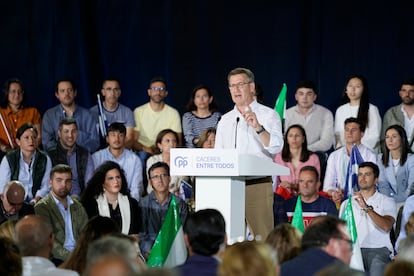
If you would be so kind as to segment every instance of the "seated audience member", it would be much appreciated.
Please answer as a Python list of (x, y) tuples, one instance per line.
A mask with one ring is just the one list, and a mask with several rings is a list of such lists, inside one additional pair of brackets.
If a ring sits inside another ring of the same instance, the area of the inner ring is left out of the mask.
[(150, 81), (150, 85), (147, 91), (149, 98), (149, 102), (138, 107), (133, 110), (136, 125), (134, 135), (134, 143), (133, 148), (137, 150), (143, 164), (145, 164), (147, 158), (154, 154), (152, 146), (154, 145), (157, 136), (160, 131), (164, 129), (171, 129), (177, 133), (178, 138), (176, 142), (181, 146), (182, 138), (181, 118), (178, 112), (175, 108), (168, 105), (164, 101), (168, 94), (166, 82), (162, 77), (155, 77)]
[(78, 240), (75, 248), (69, 257), (69, 258), (59, 267), (76, 271), (82, 275), (86, 267), (86, 263), (87, 253), (89, 247), (92, 242), (112, 233), (117, 233), (121, 231), (115, 221), (110, 218), (106, 217), (99, 216), (95, 216), (89, 220), (85, 226), (82, 230)]
[[(169, 167), (170, 163), (170, 148), (176, 148), (178, 144), (178, 134), (170, 129), (165, 129), (160, 132), (157, 136), (155, 145), (156, 149), (154, 151), (156, 154), (148, 158), (146, 165), (147, 171), (147, 176), (149, 179), (149, 168), (157, 162), (165, 162)], [(185, 176), (170, 176), (169, 191), (174, 194), (178, 194), (181, 185), (181, 181), (190, 182), (190, 178)], [(147, 193), (149, 194), (153, 189), (151, 185), (147, 185)]]
[(137, 275), (140, 270), (137, 261), (137, 252), (133, 243), (129, 240), (125, 238), (113, 236), (105, 236), (91, 243), (87, 251), (87, 261), (84, 275), (96, 276), (105, 275)]
[[(142, 231), (139, 235), (140, 239), (140, 245), (141, 251), (145, 258), (147, 258), (149, 253), (158, 234), (168, 210), (173, 196), (176, 196), (169, 192), (170, 175), (169, 166), (164, 162), (157, 162), (150, 167), (148, 171), (150, 185), (152, 186), (153, 190), (138, 203), (141, 211)], [(182, 224), (185, 225), (188, 211), (186, 203), (181, 199), (176, 197), (176, 201), (179, 208), (180, 215)]]
[(323, 191), (327, 192), (331, 196), (333, 201), (338, 205), (342, 202), (344, 197), (343, 193), (346, 182), (347, 169), (353, 145), (356, 145), (361, 156), (364, 161), (377, 162), (377, 155), (365, 145), (361, 144), (361, 140), (364, 135), (365, 127), (364, 123), (360, 119), (351, 117), (345, 120), (344, 124), (345, 146), (333, 152), (329, 155), (323, 186)]
[(395, 257), (399, 260), (404, 260), (412, 262), (414, 262), (414, 234), (411, 234), (405, 237), (406, 238), (401, 239), (398, 250), (398, 255)]
[(73, 81), (69, 80), (58, 80), (55, 90), (55, 97), (59, 100), (60, 104), (47, 110), (43, 116), (42, 129), (42, 137), (43, 149), (46, 151), (57, 145), (59, 124), (62, 119), (68, 117), (73, 118), (77, 121), (78, 131), (78, 135), (77, 144), (85, 148), (91, 153), (95, 152), (99, 147), (99, 138), (95, 121), (91, 113), (87, 109), (76, 104), (75, 99), (77, 94), (77, 90)]
[(221, 113), (217, 111), (217, 106), (215, 102), (211, 92), (209, 88), (203, 85), (199, 85), (194, 88), (189, 102), (186, 108), (187, 112), (183, 114), (182, 123), (185, 145), (188, 148), (193, 148), (197, 146), (200, 139), (202, 131), (208, 128), (215, 128), (217, 124), (221, 117)]
[(414, 263), (409, 261), (401, 260), (397, 260), (388, 264), (386, 267), (383, 275), (386, 276), (405, 275), (414, 275)]
[(184, 226), (184, 238), (190, 256), (184, 264), (178, 267), (179, 274), (183, 276), (200, 275), (216, 275), (219, 262), (219, 255), (226, 245), (226, 237), (225, 222), (224, 218), (220, 212), (214, 209), (204, 209), (190, 215), (189, 216)]
[(60, 164), (53, 167), (50, 173), (50, 182), (51, 189), (50, 193), (39, 201), (35, 206), (35, 213), (51, 225), (55, 238), (52, 251), (52, 256), (57, 259), (62, 261), (66, 260), (75, 247), (76, 243), (80, 234), (80, 232), (88, 220), (87, 215), (81, 203), (75, 199), (72, 199), (69, 195), (72, 187), (72, 170), (68, 165)]
[(286, 276), (292, 275), (297, 276), (313, 275), (320, 270), (330, 265), (337, 263), (342, 263), (349, 266), (352, 254), (352, 243), (346, 226), (346, 222), (336, 217), (327, 215), (329, 216), (316, 217), (311, 224), (306, 228), (302, 238), (301, 247), (302, 253), (296, 257), (286, 262), (281, 265), (281, 275)]
[(0, 205), (1, 209), (0, 218), (0, 225), (5, 222), (9, 220), (17, 220), (25, 216), (25, 215), (34, 214), (34, 207), (26, 202), (24, 202), (25, 194), (25, 188), (22, 182), (15, 180), (11, 180), (13, 181), (8, 182), (4, 188), (3, 192), (0, 196)]
[(214, 148), (215, 143), (216, 129), (214, 128), (208, 128), (204, 130), (203, 130), (198, 141), (196, 145), (197, 148)]
[(349, 266), (342, 263), (335, 263), (333, 264), (328, 266), (322, 269), (315, 274), (313, 275), (318, 276), (366, 276), (366, 274), (362, 271), (357, 270), (352, 268)]
[(398, 125), (392, 125), (385, 131), (385, 148), (382, 155), (379, 155), (378, 165), (380, 170), (378, 185), (378, 191), (383, 194), (394, 199), (397, 205), (397, 210), (403, 205), (408, 196), (414, 192), (414, 157), (411, 153), (404, 128)]
[(47, 154), (39, 150), (38, 151), (37, 136), (37, 129), (32, 123), (25, 123), (17, 130), (16, 139), (19, 148), (13, 151), (7, 153), (1, 162), (0, 167), (0, 174), (2, 177), (0, 181), (0, 191), (4, 191), (4, 186), (11, 180), (18, 180), (24, 184), (26, 197), (25, 196), (25, 201), (34, 204), (49, 193), (49, 187), (48, 183), (50, 170), (52, 166), (51, 161)]
[(291, 125), (286, 131), (284, 138), (284, 142), (282, 151), (276, 154), (274, 160), (275, 163), (288, 167), (290, 171), (290, 175), (278, 176), (277, 175), (276, 184), (281, 187), (274, 192), (278, 193), (282, 188), (284, 192), (280, 192), (280, 195), (286, 199), (291, 197), (297, 195), (299, 174), (301, 168), (307, 166), (314, 166), (320, 176), (320, 165), (318, 156), (307, 149), (307, 140), (305, 130), (301, 125)]
[[(102, 112), (106, 119), (108, 125), (117, 122), (121, 123), (126, 127), (125, 144), (126, 148), (131, 149), (133, 143), (135, 122), (134, 117), (132, 110), (128, 107), (124, 105), (119, 103), (119, 99), (121, 95), (121, 89), (119, 81), (112, 78), (108, 78), (103, 81), (101, 93), (104, 98), (101, 102)], [(93, 115), (98, 126), (98, 128), (100, 123), (99, 120), (100, 112), (98, 104), (90, 108), (90, 111)], [(106, 136), (101, 133), (101, 137), (105, 140)]]
[(406, 227), (408, 223), (408, 227), (414, 227), (414, 216), (411, 215), (414, 213), (414, 195), (410, 195), (406, 200), (402, 211), (400, 230), (395, 246), (396, 251), (399, 252), (399, 244), (403, 239), (407, 237)]
[(279, 264), (281, 264), (291, 259), (292, 259), (300, 254), (301, 240), (302, 234), (299, 230), (288, 223), (283, 223), (278, 225), (270, 232), (265, 241), (268, 244), (275, 249), (278, 254), (278, 260)]
[(285, 129), (289, 128), (291, 125), (298, 124), (302, 126), (305, 129), (307, 138), (307, 148), (311, 151), (315, 152), (318, 156), (320, 161), (321, 170), (320, 174), (322, 179), (324, 179), (327, 157), (327, 152), (332, 148), (334, 140), (334, 121), (332, 112), (326, 108), (315, 103), (317, 96), (316, 86), (314, 82), (310, 80), (299, 81), (295, 95), (297, 105), (294, 106), (286, 110), (285, 121)]
[(97, 167), (106, 161), (112, 161), (118, 163), (124, 172), (127, 180), (128, 188), (132, 197), (139, 201), (144, 191), (142, 173), (142, 165), (138, 156), (133, 152), (125, 147), (126, 127), (121, 123), (115, 122), (108, 126), (106, 141), (109, 146), (96, 152), (92, 156), (94, 161), (94, 165)]
[(345, 146), (346, 142), (344, 138), (344, 130), (343, 125), (345, 120), (350, 117), (358, 118), (365, 126), (364, 136), (362, 138), (360, 142), (370, 149), (376, 152), (379, 150), (379, 146), (381, 127), (381, 117), (377, 107), (369, 103), (369, 93), (367, 81), (362, 75), (355, 75), (348, 78), (341, 104), (336, 111), (335, 116), (335, 129), (336, 149)]
[(140, 230), (140, 215), (137, 201), (130, 196), (128, 185), (124, 172), (118, 163), (111, 161), (106, 161), (99, 166), (90, 180), (81, 198), (81, 201), (86, 210), (87, 214), (91, 218), (98, 215), (112, 218), (117, 224), (123, 234), (138, 234)]
[(79, 196), (84, 189), (87, 182), (93, 174), (94, 166), (91, 154), (84, 148), (77, 144), (78, 132), (77, 121), (73, 118), (63, 118), (60, 122), (58, 132), (59, 139), (56, 145), (48, 150), (48, 154), (52, 161), (52, 165), (63, 164), (69, 165), (72, 169), (73, 177), (71, 195)]
[(55, 266), (49, 259), (54, 243), (54, 239), (55, 237), (52, 231), (52, 227), (44, 220), (40, 217), (31, 215), (23, 218), (16, 224), (15, 235), (15, 240), (23, 257), (23, 275), (79, 275), (77, 272), (69, 270), (57, 268)]
[(396, 124), (402, 126), (405, 130), (407, 135), (407, 139), (412, 151), (414, 150), (414, 133), (411, 120), (414, 108), (414, 78), (410, 78), (402, 82), (401, 87), (399, 91), (399, 95), (402, 101), (401, 104), (392, 107), (388, 109), (383, 118), (383, 122), (381, 136), (381, 141), (383, 144), (385, 137), (385, 130), (390, 126)]
[(271, 248), (268, 244), (258, 241), (245, 241), (241, 242), (235, 243), (225, 249), (222, 255), (222, 261), (219, 266), (217, 275), (222, 276), (243, 276), (258, 275), (275, 276), (279, 275), (279, 265), (277, 259), (277, 252)]
[(41, 116), (39, 112), (35, 107), (26, 107), (26, 96), (22, 82), (19, 79), (13, 78), (6, 81), (3, 86), (3, 96), (0, 105), (0, 115), (2, 119), (2, 122), (0, 126), (0, 156), (3, 157), (5, 153), (17, 148), (18, 146), (16, 139), (16, 130), (25, 123), (30, 122), (38, 129), (37, 141), (40, 146), (41, 142)]
[(317, 96), (316, 87), (314, 82), (310, 80), (299, 81), (295, 95), (297, 105), (286, 110), (285, 127), (288, 128), (292, 125), (297, 124), (301, 125), (305, 129), (307, 138), (307, 147), (310, 151), (317, 152), (321, 152), (325, 153), (332, 148), (334, 137), (333, 127), (334, 125), (333, 116), (331, 111), (324, 107), (315, 103)]
[(0, 225), (0, 237), (4, 237), (12, 239), (14, 238), (14, 232), (15, 226), (17, 222), (17, 220), (7, 220), (7, 221)]
[(11, 238), (0, 237), (0, 275), (15, 276), (21, 276), (23, 271), (22, 266), (22, 258), (19, 250), (17, 246)]
[(379, 173), (379, 169), (377, 165), (371, 162), (364, 162), (359, 164), (358, 173), (358, 181), (360, 192), (354, 192), (353, 195), (342, 203), (340, 211), (340, 217), (343, 217), (348, 200), (352, 200), (352, 206), (356, 227), (358, 234), (358, 242), (361, 250), (365, 271), (372, 275), (382, 275), (386, 265), (390, 261), (390, 257), (393, 253), (393, 248), (390, 238), (390, 232), (394, 224), (396, 216), (396, 206), (394, 200), (376, 191), (376, 185), (378, 181)]
[(303, 213), (303, 220), (305, 228), (306, 228), (314, 217), (322, 215), (330, 215), (337, 216), (338, 212), (336, 207), (334, 203), (330, 200), (324, 197), (320, 196), (318, 192), (320, 185), (319, 176), (318, 172), (316, 168), (311, 166), (305, 166), (300, 169), (299, 178), (299, 186), (300, 202), (298, 202), (298, 197), (291, 198), (285, 202), (284, 207), (287, 213), (288, 221), (291, 222), (293, 217), (295, 208), (297, 208), (297, 204), (301, 204), (302, 209)]

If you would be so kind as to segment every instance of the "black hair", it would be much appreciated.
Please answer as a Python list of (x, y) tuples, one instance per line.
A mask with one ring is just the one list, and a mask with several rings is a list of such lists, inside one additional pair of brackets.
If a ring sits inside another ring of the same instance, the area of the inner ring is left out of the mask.
[(379, 169), (378, 165), (372, 162), (363, 162), (358, 165), (359, 170), (361, 168), (368, 167), (372, 169), (374, 174), (374, 177), (377, 178), (379, 177)]
[(190, 245), (193, 252), (197, 254), (208, 256), (215, 254), (219, 251), (220, 247), (223, 243), (226, 235), (225, 228), (225, 221), (221, 213), (214, 209), (204, 209), (190, 215), (187, 220), (184, 226), (184, 233), (187, 234)]
[(365, 132), (366, 126), (362, 120), (358, 118), (352, 117), (347, 118), (344, 122), (344, 126), (345, 126), (350, 123), (355, 123), (359, 125), (359, 128), (361, 132)]

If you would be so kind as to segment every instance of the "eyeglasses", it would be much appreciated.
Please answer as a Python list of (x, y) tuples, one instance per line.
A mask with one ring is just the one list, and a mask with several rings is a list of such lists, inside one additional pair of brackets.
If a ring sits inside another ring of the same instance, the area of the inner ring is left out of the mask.
[(160, 174), (158, 175), (154, 175), (150, 177), (151, 180), (158, 179), (156, 180), (161, 179), (165, 179), (170, 176), (167, 174)]
[(150, 89), (153, 91), (157, 91), (164, 92), (166, 91), (166, 88), (164, 87), (151, 87)]
[(120, 92), (122, 90), (119, 88), (114, 88), (108, 87), (103, 89), (106, 91)]
[(353, 249), (353, 246), (354, 244), (352, 240), (342, 237), (335, 237), (335, 239), (338, 239), (344, 241), (348, 243), (351, 249)]
[(236, 88), (240, 88), (239, 89), (244, 87), (246, 85), (252, 82), (250, 82), (250, 81), (248, 82), (241, 82), (234, 84), (229, 85), (228, 88), (231, 90)]

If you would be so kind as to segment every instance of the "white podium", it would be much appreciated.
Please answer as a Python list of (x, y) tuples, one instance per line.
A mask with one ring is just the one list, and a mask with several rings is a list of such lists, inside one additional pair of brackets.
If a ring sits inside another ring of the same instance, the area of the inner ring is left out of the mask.
[(171, 175), (187, 175), (196, 177), (196, 192), (195, 196), (196, 206), (196, 210), (211, 208), (219, 210), (224, 216), (226, 223), (226, 231), (229, 240), (236, 240), (245, 237), (245, 180), (274, 175), (287, 175), (290, 173), (288, 168), (277, 164), (271, 161), (252, 155), (239, 155), (235, 149), (197, 149), (177, 148), (171, 150), (170, 163)]

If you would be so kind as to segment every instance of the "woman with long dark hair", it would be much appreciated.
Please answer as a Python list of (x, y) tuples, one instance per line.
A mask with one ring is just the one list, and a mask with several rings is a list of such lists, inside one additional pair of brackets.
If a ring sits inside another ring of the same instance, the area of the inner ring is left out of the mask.
[(85, 208), (89, 218), (91, 218), (98, 215), (112, 218), (117, 224), (123, 234), (138, 234), (140, 229), (140, 219), (138, 203), (135, 199), (131, 197), (126, 178), (124, 172), (118, 163), (111, 161), (106, 161), (97, 168), (88, 183), (81, 197), (81, 202)]
[(378, 164), (380, 171), (378, 186), (379, 192), (388, 196), (394, 198), (398, 208), (403, 205), (408, 196), (414, 192), (414, 156), (411, 152), (406, 135), (405, 129), (399, 125), (390, 125), (385, 132), (385, 147), (382, 154), (379, 155)]
[(183, 114), (182, 123), (185, 142), (185, 146), (189, 148), (195, 148), (200, 138), (202, 131), (210, 127), (215, 128), (221, 116), (221, 113), (217, 111), (217, 106), (215, 102), (212, 94), (209, 88), (203, 85), (199, 85), (193, 89), (189, 103), (187, 105), (187, 112)]
[(290, 169), (290, 173), (291, 174), (277, 177), (277, 186), (281, 186), (287, 189), (292, 194), (289, 196), (295, 195), (297, 191), (299, 174), (301, 168), (305, 166), (315, 166), (320, 176), (320, 163), (317, 155), (308, 150), (307, 145), (306, 133), (302, 125), (294, 124), (287, 129), (284, 138), (284, 143), (282, 151), (275, 155), (274, 162), (287, 167)]
[(345, 145), (344, 132), (344, 122), (346, 118), (353, 117), (360, 119), (364, 124), (366, 126), (364, 134), (361, 141), (364, 145), (373, 150), (378, 152), (380, 139), (381, 123), (381, 118), (378, 109), (375, 105), (369, 103), (369, 91), (366, 79), (360, 75), (352, 75), (347, 81), (341, 104), (336, 111), (335, 116), (334, 131), (335, 129), (335, 138), (336, 142), (335, 147), (337, 149)]

